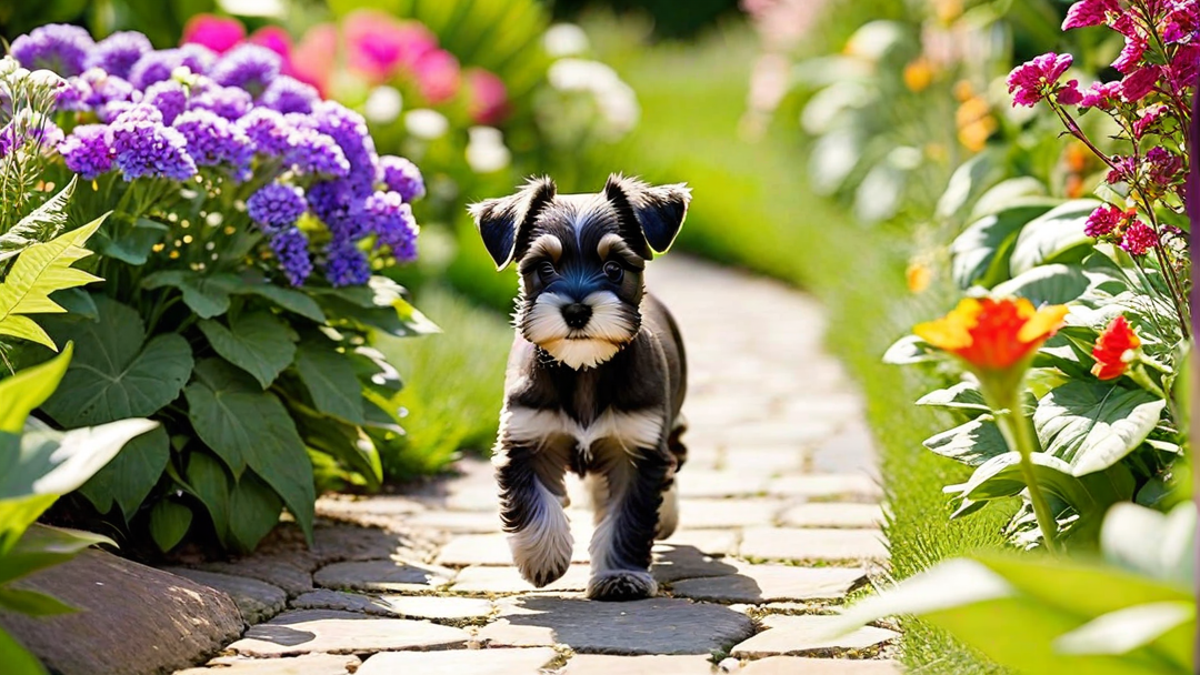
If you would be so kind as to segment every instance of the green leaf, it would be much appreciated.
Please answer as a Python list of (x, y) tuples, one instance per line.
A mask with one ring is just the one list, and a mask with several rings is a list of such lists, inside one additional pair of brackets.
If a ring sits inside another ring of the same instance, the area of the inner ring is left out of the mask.
[(933, 391), (923, 396), (916, 401), (916, 405), (922, 405), (946, 408), (954, 410), (972, 411), (985, 413), (989, 413), (990, 409), (984, 400), (981, 392), (974, 383), (964, 381), (947, 388)]
[(969, 202), (995, 180), (998, 168), (996, 152), (988, 150), (978, 154), (961, 164), (950, 177), (947, 187), (939, 199), (936, 208), (936, 214), (938, 218), (944, 219), (953, 217), (965, 208)]
[(133, 438), (157, 427), (159, 423), (146, 419), (132, 418), (93, 427), (81, 428), (63, 432), (31, 419), (29, 427), (21, 439), (18, 459), (0, 477), (0, 499), (11, 499), (33, 494), (49, 494), (62, 495), (77, 489), (103, 467)]
[(71, 181), (53, 197), (23, 218), (0, 236), (0, 264), (39, 243), (47, 241), (58, 235), (68, 222), (67, 207), (77, 185), (77, 177), (72, 177)]
[(362, 387), (356, 375), (353, 364), (345, 354), (337, 352), (327, 340), (323, 342), (318, 338), (308, 337), (301, 342), (296, 357), (296, 368), (301, 380), (309, 392), (317, 409), (323, 413), (334, 416), (355, 424), (361, 424), (365, 421), (362, 400)]
[(240, 295), (257, 295), (270, 301), (282, 308), (318, 323), (326, 323), (326, 317), (317, 302), (303, 292), (274, 285), (260, 275), (249, 273), (243, 273), (239, 278), (239, 283), (228, 289), (229, 293)]
[(175, 334), (160, 335), (143, 345), (145, 333), (141, 318), (135, 310), (105, 296), (95, 296), (100, 315), (99, 321), (59, 321), (50, 326), (57, 339), (72, 339), (78, 344), (77, 353), (58, 390), (43, 406), (44, 410), (65, 427), (73, 427), (153, 414), (176, 399), (191, 373), (193, 362), (190, 346), (184, 338)]
[(166, 287), (171, 287), (180, 290), (185, 304), (195, 312), (200, 318), (207, 319), (223, 314), (230, 308), (230, 289), (238, 285), (238, 277), (228, 274), (218, 274), (208, 275), (186, 270), (164, 270), (149, 275), (142, 282), (142, 287), (150, 290)]
[[(1027, 487), (1020, 465), (1020, 452), (1010, 452), (992, 458), (980, 465), (965, 484), (945, 487), (945, 492), (959, 492), (962, 497), (975, 501), (981, 501), (1015, 496)], [(1070, 467), (1064, 461), (1044, 453), (1032, 453), (1031, 458), (1034, 471), (1041, 489), (1058, 497), (1072, 506), (1081, 505), (1085, 507), (1093, 502), (1082, 482), (1070, 473)]]
[(233, 364), (253, 375), (263, 389), (267, 388), (292, 361), (296, 351), (295, 341), (298, 337), (288, 324), (276, 318), (269, 312), (264, 311), (239, 316), (227, 327), (215, 320), (204, 320), (199, 323), (199, 327), (217, 353)]
[(21, 537), (12, 548), (0, 556), (0, 585), (27, 575), (38, 570), (65, 562), (92, 545), (103, 544), (116, 546), (115, 542), (104, 536), (82, 531), (34, 524)]
[(247, 465), (278, 493), (311, 541), (315, 494), (311, 462), (293, 422), (283, 405), (273, 394), (264, 391), (248, 376), (218, 359), (207, 359), (196, 364), (197, 379), (185, 389), (189, 407), (189, 417), (198, 436), (224, 460), (238, 478)]
[(72, 613), (75, 609), (51, 596), (39, 592), (13, 588), (0, 587), (0, 608), (34, 617), (48, 616)]
[(148, 432), (136, 437), (124, 446), (117, 456), (80, 488), (79, 492), (91, 502), (100, 513), (107, 513), (116, 505), (120, 508), (126, 522), (130, 521), (158, 481), (170, 458), (169, 440), (165, 428), (160, 425)]
[[(61, 353), (52, 359), (41, 364), (19, 371), (12, 376), (0, 381), (0, 432), (12, 434), (20, 434), (24, 427), (25, 421), (32, 410), (43, 404), (55, 391), (66, 372), (74, 353), (73, 344), (68, 343)], [(5, 458), (0, 456), (0, 468), (5, 467)]]
[(315, 450), (325, 453), (339, 460), (361, 475), (367, 481), (368, 487), (375, 488), (381, 484), (383, 476), (380, 456), (374, 443), (359, 427), (328, 416), (309, 414), (304, 411), (297, 411), (295, 417), (299, 431), (308, 446)]
[(1197, 515), (1195, 507), (1189, 500), (1179, 504), (1166, 515), (1155, 510), (1129, 503), (1117, 504), (1107, 513), (1100, 536), (1101, 550), (1109, 563), (1145, 577), (1172, 582), (1189, 587), (1193, 586), (1195, 575), (1194, 547)]
[(57, 291), (51, 294), (51, 300), (64, 308), (66, 312), (76, 317), (92, 320), (98, 320), (98, 310), (92, 296), (85, 290), (81, 288), (71, 288)]
[(1060, 264), (1039, 265), (993, 288), (993, 293), (999, 296), (1015, 296), (1029, 299), (1036, 307), (1045, 304), (1064, 304), (1076, 300), (1088, 290), (1090, 283), (1089, 279), (1079, 267)]
[(230, 511), (238, 516), (231, 519), (229, 533), (233, 549), (248, 552), (254, 550), (260, 540), (270, 532), (278, 522), (283, 503), (273, 489), (252, 472), (246, 471), (238, 481), (230, 494)]
[(35, 520), (58, 499), (58, 495), (31, 495), (23, 498), (0, 500), (0, 583), (4, 583), (4, 568), (10, 561), (6, 556)]
[(979, 466), (991, 459), (1008, 452), (1008, 447), (991, 414), (984, 414), (971, 421), (928, 438), (923, 442), (924, 446), (936, 454), (973, 466)]
[(231, 515), (229, 489), (229, 477), (220, 462), (205, 452), (192, 452), (189, 457), (186, 472), (189, 491), (200, 500), (208, 511), (216, 533), (223, 546), (229, 547), (228, 534)]
[(882, 358), (883, 363), (891, 365), (908, 365), (941, 360), (944, 356), (917, 335), (908, 335), (898, 340), (889, 347)]
[(1126, 653), (1160, 640), (1163, 647), (1182, 668), (1191, 665), (1196, 613), (1196, 602), (1179, 602), (1175, 601), (1143, 604), (1114, 611), (1096, 618), (1079, 628), (1058, 637), (1053, 644), (1057, 650), (1066, 654), (1103, 654), (1116, 655)]
[(1049, 205), (1036, 204), (1016, 206), (985, 216), (971, 223), (950, 245), (951, 263), (951, 276), (960, 288), (965, 289), (977, 284), (988, 288), (1008, 277), (1009, 257), (1018, 233), (1029, 222), (1049, 210)]
[(389, 363), (386, 356), (380, 350), (367, 346), (360, 346), (351, 351), (348, 355), (354, 367), (356, 375), (364, 387), (385, 398), (390, 398), (403, 389), (403, 383), (396, 368)]
[(1087, 216), (1102, 203), (1094, 200), (1074, 200), (1059, 205), (1028, 223), (1021, 231), (1014, 245), (1010, 261), (1010, 270), (1013, 276), (1017, 276), (1039, 265), (1051, 262), (1073, 248), (1080, 246), (1091, 246), (1092, 240), (1084, 234), (1084, 226)]
[(1030, 176), (1019, 176), (1001, 181), (980, 195), (973, 207), (968, 220), (973, 221), (1006, 210), (1015, 206), (1030, 206), (1038, 204), (1044, 205), (1047, 210), (1060, 201), (1046, 196), (1047, 192), (1045, 185), (1038, 179)]
[(38, 659), (20, 645), (4, 630), (0, 628), (0, 663), (4, 663), (6, 675), (47, 675), (48, 671), (42, 666)]
[(1138, 447), (1157, 424), (1166, 402), (1142, 389), (1126, 389), (1118, 385), (1093, 381), (1075, 380), (1053, 390), (1041, 399), (1032, 419), (1040, 441), (1046, 452), (1069, 463), (1074, 474), (1080, 476), (1107, 468), (1120, 460)]
[(379, 329), (391, 335), (402, 337), (438, 333), (439, 328), (412, 306), (405, 298), (405, 289), (386, 277), (374, 276), (369, 280), (368, 285), (335, 289), (312, 289), (334, 325), (348, 324), (354, 327)]
[(110, 238), (106, 231), (100, 231), (95, 238), (94, 247), (99, 254), (125, 262), (131, 265), (145, 265), (154, 246), (160, 242), (171, 229), (166, 225), (152, 220), (143, 218), (136, 221), (130, 231), (115, 239)]
[(174, 548), (183, 539), (190, 527), (193, 517), (192, 510), (185, 505), (168, 499), (164, 499), (156, 503), (150, 512), (149, 521), (149, 527), (151, 535), (155, 543), (161, 551), (167, 552)]
[(101, 279), (91, 274), (71, 267), (74, 263), (92, 254), (83, 246), (107, 216), (102, 216), (88, 224), (59, 236), (48, 242), (29, 246), (15, 260), (0, 286), (0, 333), (34, 341), (53, 349), (58, 349), (45, 331), (24, 315), (31, 314), (60, 313), (66, 311), (50, 299), (49, 294), (60, 290), (84, 285)]

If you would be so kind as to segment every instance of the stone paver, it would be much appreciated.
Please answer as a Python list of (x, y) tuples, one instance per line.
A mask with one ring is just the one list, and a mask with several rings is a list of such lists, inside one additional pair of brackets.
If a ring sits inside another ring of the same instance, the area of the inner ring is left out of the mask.
[(594, 602), (580, 599), (545, 596), (525, 596), (501, 601), (499, 618), (479, 631), (478, 637), (494, 646), (536, 646), (565, 645), (580, 653), (635, 654), (704, 654), (740, 641), (754, 632), (750, 618), (725, 607), (662, 597), (621, 603)]
[(267, 620), (282, 611), (286, 607), (287, 595), (281, 588), (256, 579), (186, 568), (168, 568), (167, 571), (226, 593), (235, 602), (245, 622), (251, 625)]
[(410, 673), (422, 675), (534, 675), (544, 666), (556, 658), (556, 652), (548, 647), (527, 649), (483, 649), (422, 653), (404, 652), (382, 653), (369, 657), (355, 675), (395, 675), (399, 673)]
[[(680, 324), (689, 352), (688, 463), (678, 475), (681, 526), (669, 540), (655, 544), (652, 572), (662, 588), (658, 598), (621, 603), (590, 602), (583, 595), (589, 576), (587, 547), (593, 526), (587, 489), (573, 476), (568, 478), (574, 561), (561, 580), (535, 590), (516, 571), (499, 516), (493, 467), (485, 457), (459, 460), (455, 477), (424, 482), (401, 495), (320, 498), (315, 546), (309, 550), (295, 526), (250, 557), (198, 566), (207, 571), (259, 580), (280, 588), (263, 612), (246, 611), (251, 624), (280, 609), (280, 591), (292, 600), (283, 613), (253, 627), (205, 667), (188, 673), (267, 675), (297, 672), (315, 675), (388, 675), (392, 673), (510, 675), (896, 675), (895, 632), (872, 626), (838, 638), (829, 638), (830, 611), (887, 559), (872, 436), (863, 416), (864, 404), (839, 363), (822, 352), (824, 315), (816, 301), (777, 284), (672, 255), (650, 266), (650, 288), (671, 307)], [(713, 653), (727, 657), (714, 665)]]
[(296, 655), (316, 652), (342, 654), (409, 649), (430, 649), (463, 646), (470, 640), (470, 635), (462, 629), (420, 621), (369, 617), (361, 614), (324, 610), (298, 610), (279, 615), (272, 621), (252, 627), (246, 633), (244, 638), (230, 645), (229, 649), (246, 656), (261, 657)]
[(687, 579), (676, 582), (671, 587), (675, 596), (726, 603), (755, 603), (785, 601), (826, 600), (839, 599), (866, 580), (866, 572), (862, 569), (830, 567), (811, 568), (781, 565), (755, 565), (736, 563), (736, 573), (719, 577)]
[(790, 528), (755, 528), (745, 531), (740, 548), (740, 555), (752, 559), (795, 561), (823, 560), (828, 561), (847, 561), (858, 560), (881, 561), (887, 559), (887, 550), (879, 531), (872, 529), (812, 529)]
[(832, 625), (837, 625), (839, 618), (831, 616), (801, 616), (771, 615), (763, 618), (763, 623), (769, 629), (737, 645), (730, 651), (733, 656), (743, 658), (783, 655), (819, 655), (857, 652), (874, 648), (897, 637), (894, 631), (868, 625), (844, 636), (830, 637)]
[(572, 657), (561, 671), (561, 675), (710, 675), (713, 671), (712, 664), (707, 656), (695, 655), (657, 655), (625, 656), (581, 654)]

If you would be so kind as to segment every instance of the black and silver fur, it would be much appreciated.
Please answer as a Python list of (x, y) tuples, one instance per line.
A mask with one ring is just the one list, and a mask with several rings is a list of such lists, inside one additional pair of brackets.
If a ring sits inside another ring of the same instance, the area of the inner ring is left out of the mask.
[(513, 196), (485, 201), (470, 207), (486, 247), (500, 270), (515, 260), (521, 281), (514, 321), (517, 333), (509, 359), (499, 437), (493, 461), (500, 490), (502, 520), (519, 570), (527, 581), (541, 588), (562, 576), (570, 565), (573, 541), (566, 514), (565, 471), (574, 470), (590, 484), (595, 511), (595, 529), (589, 548), (592, 569), (587, 596), (605, 601), (652, 597), (658, 588), (649, 571), (653, 540), (669, 536), (677, 525), (675, 474), (685, 460), (680, 412), (686, 387), (686, 367), (680, 331), (664, 306), (644, 290), (643, 271), (647, 260), (669, 248), (684, 220), (691, 193), (684, 185), (653, 186), (614, 174), (599, 194), (558, 195), (550, 178), (533, 179)]

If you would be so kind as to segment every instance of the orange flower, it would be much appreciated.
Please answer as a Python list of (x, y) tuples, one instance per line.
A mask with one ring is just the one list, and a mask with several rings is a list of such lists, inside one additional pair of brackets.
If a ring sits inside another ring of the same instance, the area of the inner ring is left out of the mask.
[(913, 332), (935, 347), (956, 354), (976, 369), (986, 372), (1011, 369), (1028, 357), (1061, 326), (1068, 309), (1060, 304), (1037, 309), (1026, 299), (967, 298), (943, 318), (916, 325)]
[(931, 63), (924, 57), (919, 57), (905, 66), (903, 73), (903, 81), (909, 90), (918, 93), (929, 87), (933, 80), (934, 72)]
[(1123, 315), (1118, 315), (1101, 334), (1095, 344), (1092, 354), (1096, 361), (1091, 371), (1097, 378), (1104, 381), (1116, 379), (1125, 373), (1129, 365), (1136, 357), (1136, 350), (1140, 347), (1141, 342)]

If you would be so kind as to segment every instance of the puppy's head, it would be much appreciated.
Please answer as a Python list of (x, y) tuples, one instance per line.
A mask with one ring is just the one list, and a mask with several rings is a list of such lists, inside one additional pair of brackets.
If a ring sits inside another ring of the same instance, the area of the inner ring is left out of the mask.
[(644, 291), (642, 274), (647, 260), (669, 248), (684, 221), (691, 191), (684, 185), (653, 186), (615, 174), (609, 178), (602, 193), (557, 196), (555, 183), (548, 178), (534, 179), (512, 196), (484, 201), (470, 207), (486, 248), (500, 270), (516, 260), (521, 283), (514, 323), (523, 336), (558, 361), (574, 369), (590, 368), (605, 362), (635, 338), (641, 326), (640, 306)]

